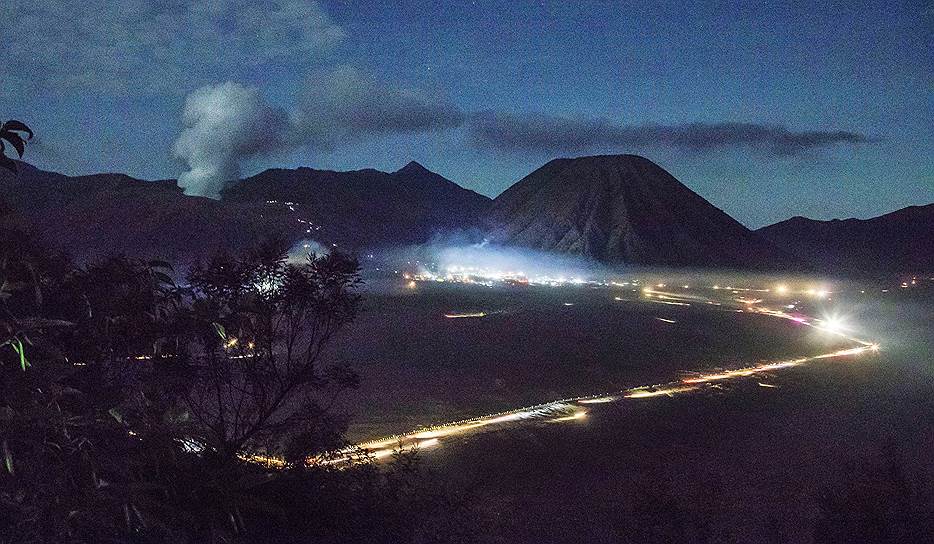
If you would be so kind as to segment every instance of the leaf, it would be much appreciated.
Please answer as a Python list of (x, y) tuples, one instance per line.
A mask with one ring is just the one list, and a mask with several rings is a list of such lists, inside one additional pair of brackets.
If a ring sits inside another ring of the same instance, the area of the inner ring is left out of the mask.
[(12, 454), (8, 446), (7, 440), (4, 439), (2, 442), (2, 448), (4, 456), (6, 469), (11, 475), (14, 471)]
[(16, 133), (3, 130), (5, 131), (0, 131), (0, 138), (4, 139), (10, 143), (16, 150), (19, 156), (22, 157), (25, 150), (25, 141)]
[(155, 278), (164, 284), (171, 285), (175, 284), (171, 277), (164, 273), (160, 272), (154, 272), (153, 274)]
[(215, 330), (222, 340), (226, 342), (227, 338), (226, 332), (224, 327), (221, 324), (214, 322), (212, 324)]
[(31, 139), (34, 135), (33, 131), (29, 127), (23, 123), (19, 121), (15, 120), (9, 120), (3, 124), (2, 128), (9, 131), (15, 131), (24, 132), (28, 135), (27, 139)]
[(21, 368), (24, 372), (27, 366), (30, 366), (28, 359), (25, 356), (25, 350), (21, 340), (17, 338), (11, 344), (11, 346), (15, 352), (19, 355)]
[(115, 408), (112, 408), (108, 410), (108, 412), (117, 422), (122, 424), (123, 422), (123, 418), (119, 411)]

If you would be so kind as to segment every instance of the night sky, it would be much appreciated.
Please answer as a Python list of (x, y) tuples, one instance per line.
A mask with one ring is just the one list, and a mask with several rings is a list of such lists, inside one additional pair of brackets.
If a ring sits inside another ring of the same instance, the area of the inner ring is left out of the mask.
[(273, 166), (396, 170), (412, 159), (471, 189), (493, 196), (551, 158), (602, 153), (639, 153), (654, 160), (707, 199), (752, 228), (797, 215), (819, 218), (870, 217), (908, 205), (934, 203), (934, 5), (930, 2), (821, 2), (765, 7), (756, 2), (664, 3), (582, 2), (447, 2), (311, 2), (303, 0), (184, 2), (125, 1), (121, 2), (38, 0), (0, 6), (2, 118), (24, 119), (39, 135), (26, 158), (41, 167), (71, 174), (117, 171), (149, 179), (180, 177), (190, 193), (212, 194), (228, 179)]

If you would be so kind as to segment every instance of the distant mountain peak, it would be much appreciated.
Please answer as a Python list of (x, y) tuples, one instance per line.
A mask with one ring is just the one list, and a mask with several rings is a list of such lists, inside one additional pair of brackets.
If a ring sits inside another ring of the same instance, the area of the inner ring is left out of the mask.
[(577, 255), (610, 264), (630, 263), (675, 266), (763, 267), (780, 261), (782, 256), (763, 240), (682, 184), (657, 164), (641, 156), (622, 154), (555, 159), (519, 181), (496, 198), (487, 221), (491, 238), (501, 243), (530, 247), (534, 249)]
[(412, 160), (403, 167), (394, 173), (401, 174), (419, 174), (432, 173), (432, 172), (416, 161)]
[(576, 157), (557, 158), (548, 162), (545, 166), (588, 164), (599, 164), (621, 166), (643, 166), (650, 165), (661, 168), (649, 159), (640, 155), (632, 154), (605, 154), (603, 155), (595, 155)]
[(652, 162), (648, 159), (640, 155), (632, 154), (605, 154), (601, 155), (592, 155), (576, 157), (554, 159), (557, 161), (582, 162), (597, 162), (601, 161), (616, 162), (636, 162), (645, 161)]

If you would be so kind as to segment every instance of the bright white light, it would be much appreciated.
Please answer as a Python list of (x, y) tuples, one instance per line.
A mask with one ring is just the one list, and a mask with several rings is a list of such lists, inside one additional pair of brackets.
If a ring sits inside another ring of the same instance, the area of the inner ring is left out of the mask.
[(838, 316), (831, 316), (820, 321), (820, 328), (828, 332), (836, 334), (840, 334), (847, 330), (847, 327), (844, 321)]

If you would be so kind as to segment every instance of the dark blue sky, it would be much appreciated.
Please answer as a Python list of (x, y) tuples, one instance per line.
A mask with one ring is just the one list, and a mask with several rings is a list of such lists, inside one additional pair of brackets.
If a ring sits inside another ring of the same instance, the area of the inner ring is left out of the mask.
[(40, 0), (24, 6), (0, 6), (0, 34), (9, 48), (0, 60), (5, 116), (26, 119), (40, 134), (28, 157), (40, 166), (72, 174), (119, 170), (144, 178), (179, 177), (195, 192), (229, 176), (248, 175), (269, 166), (396, 169), (413, 159), (467, 187), (492, 197), (552, 157), (634, 151), (655, 160), (694, 190), (747, 225), (756, 227), (795, 215), (823, 218), (877, 215), (906, 205), (934, 203), (934, 8), (930, 2), (825, 2), (763, 5), (753, 2), (446, 2), (310, 2), (301, 0), (196, 2), (90, 1), (64, 8), (56, 0)]

